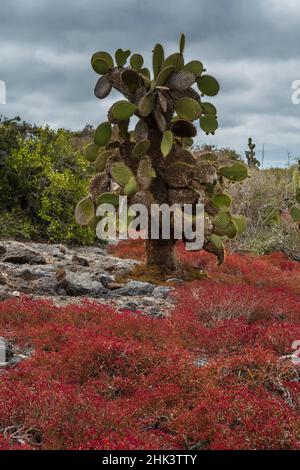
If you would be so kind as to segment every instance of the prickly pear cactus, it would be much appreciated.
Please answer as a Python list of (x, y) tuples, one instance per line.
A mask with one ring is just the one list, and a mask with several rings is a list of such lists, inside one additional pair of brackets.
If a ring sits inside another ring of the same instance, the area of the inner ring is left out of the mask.
[[(113, 88), (123, 95), (108, 111), (107, 120), (97, 127), (94, 137), (94, 143), (88, 146), (85, 151), (86, 158), (95, 165), (96, 176), (92, 179), (88, 205), (86, 198), (77, 205), (76, 213), (78, 222), (88, 224), (92, 221), (91, 204), (95, 207), (103, 200), (112, 200), (117, 204), (116, 195), (127, 195), (130, 203), (143, 201), (148, 205), (153, 203), (204, 204), (206, 212), (205, 241), (204, 249), (215, 254), (221, 264), (224, 258), (223, 237), (233, 238), (245, 228), (245, 220), (241, 217), (232, 216), (230, 212), (231, 198), (226, 194), (226, 190), (231, 184), (241, 181), (247, 177), (247, 167), (243, 164), (225, 157), (219, 158), (212, 152), (204, 152), (196, 157), (189, 150), (197, 133), (197, 123), (205, 134), (214, 134), (218, 127), (217, 110), (213, 104), (206, 101), (206, 97), (213, 97), (218, 94), (220, 86), (217, 80), (207, 73), (203, 65), (198, 59), (185, 63), (184, 56), (185, 36), (181, 35), (179, 51), (166, 56), (163, 47), (158, 43), (153, 50), (153, 75), (144, 65), (143, 57), (138, 54), (131, 55), (130, 51), (118, 49), (114, 58), (106, 52), (101, 51), (92, 55), (91, 64), (95, 72), (100, 76), (95, 87), (95, 96), (100, 99), (106, 98)], [(130, 121), (132, 117), (138, 118), (134, 128), (130, 128)]]
[(247, 163), (250, 169), (251, 168), (258, 168), (260, 167), (260, 163), (258, 159), (256, 158), (256, 154), (254, 150), (256, 146), (253, 142), (251, 137), (248, 140), (248, 148), (250, 149), (245, 152)]
[(291, 217), (294, 223), (295, 223), (298, 227), (300, 231), (300, 159), (298, 162), (298, 166), (295, 170), (293, 176), (293, 183), (296, 201), (297, 205), (293, 206), (290, 210)]

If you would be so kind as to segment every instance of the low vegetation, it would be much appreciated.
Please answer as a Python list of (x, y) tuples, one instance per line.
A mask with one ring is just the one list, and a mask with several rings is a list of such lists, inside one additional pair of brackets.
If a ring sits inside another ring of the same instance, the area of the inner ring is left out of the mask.
[[(88, 302), (81, 306), (56, 307), (46, 302), (34, 302), (28, 299), (7, 300), (0, 304), (0, 333), (20, 348), (33, 348), (32, 356), (13, 369), (1, 372), (0, 393), (0, 449), (242, 449), (300, 449), (300, 403), (299, 370), (286, 355), (292, 354), (292, 343), (300, 337), (299, 312), (300, 266), (281, 253), (258, 258), (252, 255), (228, 255), (222, 268), (216, 268), (214, 257), (204, 252), (192, 256), (179, 244), (177, 255), (181, 261), (208, 268), (214, 276), (208, 279), (178, 286), (174, 294), (178, 302), (167, 319), (154, 319), (144, 316), (142, 311), (117, 313), (108, 307)], [(120, 255), (139, 256), (143, 253), (142, 243), (134, 247), (127, 243), (114, 249)]]

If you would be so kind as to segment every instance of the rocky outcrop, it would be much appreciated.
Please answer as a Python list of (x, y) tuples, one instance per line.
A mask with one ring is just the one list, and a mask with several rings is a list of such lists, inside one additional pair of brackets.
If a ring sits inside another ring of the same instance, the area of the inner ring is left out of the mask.
[(70, 302), (81, 302), (83, 298), (90, 298), (113, 306), (120, 310), (140, 311), (147, 314), (158, 316), (164, 315), (172, 301), (170, 295), (172, 287), (158, 286), (148, 283), (131, 280), (126, 283), (117, 283), (117, 277), (127, 275), (139, 261), (122, 259), (109, 255), (105, 249), (97, 246), (89, 247), (68, 248), (63, 245), (54, 245), (28, 242), (24, 243), (9, 240), (0, 242), (0, 300), (24, 294), (33, 298), (51, 298), (55, 303), (60, 305)]

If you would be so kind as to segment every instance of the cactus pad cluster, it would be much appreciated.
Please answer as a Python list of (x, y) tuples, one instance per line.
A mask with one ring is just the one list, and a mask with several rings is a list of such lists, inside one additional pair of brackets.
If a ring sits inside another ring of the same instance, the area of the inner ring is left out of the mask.
[(248, 142), (248, 148), (250, 149), (245, 152), (247, 163), (250, 169), (251, 168), (258, 168), (260, 167), (260, 163), (258, 159), (256, 158), (256, 154), (254, 150), (256, 147), (256, 146), (253, 142), (251, 137), (249, 137)]
[[(204, 151), (195, 157), (190, 150), (197, 132), (196, 121), (206, 134), (214, 134), (218, 127), (217, 110), (213, 104), (206, 101), (205, 96), (214, 97), (219, 91), (219, 83), (215, 78), (208, 74), (201, 61), (195, 60), (185, 63), (183, 54), (185, 43), (185, 36), (181, 34), (179, 51), (166, 56), (162, 45), (158, 44), (154, 47), (152, 60), (153, 74), (144, 65), (144, 58), (139, 54), (133, 54), (128, 50), (117, 49), (114, 58), (106, 52), (97, 52), (92, 57), (91, 64), (95, 72), (100, 75), (95, 87), (95, 96), (100, 99), (107, 97), (113, 88), (123, 95), (122, 99), (113, 104), (109, 110), (107, 120), (97, 127), (94, 137), (94, 142), (85, 149), (85, 156), (95, 167), (96, 174), (91, 183), (89, 195), (77, 205), (76, 216), (79, 223), (87, 225), (94, 222), (95, 208), (102, 202), (109, 202), (118, 207), (118, 195), (126, 195), (129, 199), (129, 205), (137, 202), (144, 203), (148, 208), (152, 203), (183, 204), (203, 203), (205, 208), (205, 250), (215, 253), (221, 263), (224, 257), (223, 236), (232, 239), (246, 227), (244, 218), (230, 215), (231, 198), (225, 191), (232, 183), (241, 181), (247, 177), (247, 169), (244, 164), (223, 156), (219, 158), (213, 151)], [(130, 119), (135, 118), (134, 128), (130, 128)]]

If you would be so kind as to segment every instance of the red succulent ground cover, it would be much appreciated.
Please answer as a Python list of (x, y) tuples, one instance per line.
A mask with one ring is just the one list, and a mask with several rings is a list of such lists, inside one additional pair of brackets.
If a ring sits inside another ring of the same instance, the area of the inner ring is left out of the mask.
[[(34, 301), (24, 298), (0, 302), (0, 335), (20, 347), (33, 347), (35, 353), (16, 367), (0, 373), (0, 449), (263, 449), (300, 449), (300, 369), (289, 360), (279, 359), (292, 353), (292, 342), (300, 339), (300, 265), (279, 253), (258, 258), (250, 255), (229, 255), (223, 267), (216, 268), (214, 259), (206, 254), (186, 253), (180, 245), (177, 253), (181, 260), (203, 268), (211, 274), (209, 279), (179, 286), (174, 294), (179, 301), (167, 319), (152, 319), (140, 313), (118, 313), (106, 306), (88, 302), (81, 306), (55, 307), (48, 302)], [(141, 258), (143, 245), (126, 243), (114, 248), (116, 255)]]

